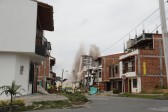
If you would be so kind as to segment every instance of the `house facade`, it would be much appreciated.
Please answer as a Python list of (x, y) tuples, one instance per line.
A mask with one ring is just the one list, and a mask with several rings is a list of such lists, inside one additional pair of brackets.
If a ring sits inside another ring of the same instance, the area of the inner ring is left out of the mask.
[[(99, 64), (99, 67), (101, 67), (101, 73), (99, 70), (99, 89), (102, 91), (110, 91), (112, 88), (113, 80), (112, 82), (114, 74), (113, 75), (111, 74), (115, 71), (117, 71), (116, 73), (118, 77), (119, 73), (118, 71), (119, 69), (119, 56), (123, 55), (125, 53), (117, 53), (119, 54), (115, 54), (99, 57), (97, 60)], [(113, 69), (114, 67), (114, 71)]]
[(94, 74), (92, 74), (93, 72), (94, 67), (93, 64), (93, 57), (88, 55), (82, 55), (80, 59), (79, 72), (77, 73), (78, 79), (77, 80), (78, 82), (82, 81), (82, 83), (84, 87), (84, 88), (88, 88), (89, 86), (93, 86), (94, 78)]
[(46, 61), (42, 61), (41, 65), (39, 65), (38, 74), (38, 85), (39, 85), (46, 89), (47, 82), (52, 83), (54, 83), (55, 82), (56, 74), (53, 70), (53, 66), (55, 65), (56, 61), (57, 60), (53, 57), (49, 56), (44, 60)]
[(166, 72), (163, 48), (163, 43), (162, 36), (161, 34), (153, 33), (143, 33), (143, 34), (139, 36), (134, 39), (130, 39), (127, 43), (127, 54), (120, 56), (120, 78), (124, 78), (123, 90), (122, 91), (124, 92), (139, 93), (139, 92), (152, 90), (155, 88), (160, 87), (167, 86), (166, 76)]
[[(37, 82), (38, 66), (45, 58), (48, 54), (50, 44), (44, 36), (43, 31), (44, 33), (44, 30), (50, 31), (54, 31), (53, 20), (53, 7), (47, 4), (39, 2), (28, 0), (1, 0), (0, 7), (0, 16), (1, 14), (0, 21), (0, 69), (1, 75), (0, 82), (0, 86), (7, 85), (11, 85), (12, 81), (15, 80), (17, 85), (21, 85), (22, 87), (25, 91), (20, 91), (23, 95), (35, 93), (37, 88), (36, 84)], [(0, 95), (0, 99), (4, 99), (8, 98), (4, 95)]]

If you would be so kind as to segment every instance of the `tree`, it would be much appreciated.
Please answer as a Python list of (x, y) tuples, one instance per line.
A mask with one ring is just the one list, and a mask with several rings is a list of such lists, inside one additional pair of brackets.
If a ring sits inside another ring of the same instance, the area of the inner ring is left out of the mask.
[(10, 86), (5, 85), (0, 87), (0, 91), (1, 89), (2, 91), (0, 94), (1, 96), (4, 92), (6, 95), (6, 96), (10, 95), (11, 99), (11, 105), (13, 102), (13, 96), (16, 96), (17, 94), (22, 95), (20, 92), (17, 91), (20, 89), (25, 90), (21, 88), (21, 85), (16, 85), (15, 81), (12, 81), (12, 85)]

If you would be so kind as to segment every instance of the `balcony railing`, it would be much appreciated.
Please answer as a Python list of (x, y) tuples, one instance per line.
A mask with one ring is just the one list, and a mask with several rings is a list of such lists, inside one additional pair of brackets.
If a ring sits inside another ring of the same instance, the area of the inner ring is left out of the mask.
[(46, 56), (46, 48), (44, 46), (40, 46), (36, 45), (35, 53), (42, 56)]
[(133, 66), (131, 67), (130, 67), (123, 69), (123, 73), (131, 72), (135, 72), (135, 67)]
[(48, 50), (51, 50), (51, 46), (50, 42), (47, 42), (47, 39), (43, 36), (39, 34), (37, 34), (36, 39), (35, 53), (37, 54), (45, 57), (46, 56), (48, 56)]

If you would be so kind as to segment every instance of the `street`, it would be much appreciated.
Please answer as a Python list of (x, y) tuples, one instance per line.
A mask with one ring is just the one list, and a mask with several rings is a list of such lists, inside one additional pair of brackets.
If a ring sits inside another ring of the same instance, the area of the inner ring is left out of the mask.
[(86, 106), (81, 108), (67, 109), (50, 109), (46, 110), (30, 111), (28, 112), (168, 112), (168, 101), (166, 100), (159, 100), (143, 99), (131, 98), (119, 97), (103, 96), (90, 96), (87, 98), (91, 99), (91, 103), (87, 104)]

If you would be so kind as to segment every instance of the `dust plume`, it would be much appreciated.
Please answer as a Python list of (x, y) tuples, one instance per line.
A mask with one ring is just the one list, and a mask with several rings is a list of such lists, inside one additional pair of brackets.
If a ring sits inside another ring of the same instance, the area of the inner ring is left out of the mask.
[(80, 61), (81, 55), (84, 55), (85, 54), (84, 47), (83, 43), (81, 43), (79, 48), (76, 54), (73, 67), (73, 75), (74, 81), (77, 81), (78, 77), (77, 73), (79, 72)]
[(100, 56), (100, 51), (99, 47), (98, 47), (94, 44), (93, 43), (90, 47), (89, 55), (93, 57), (94, 59)]

